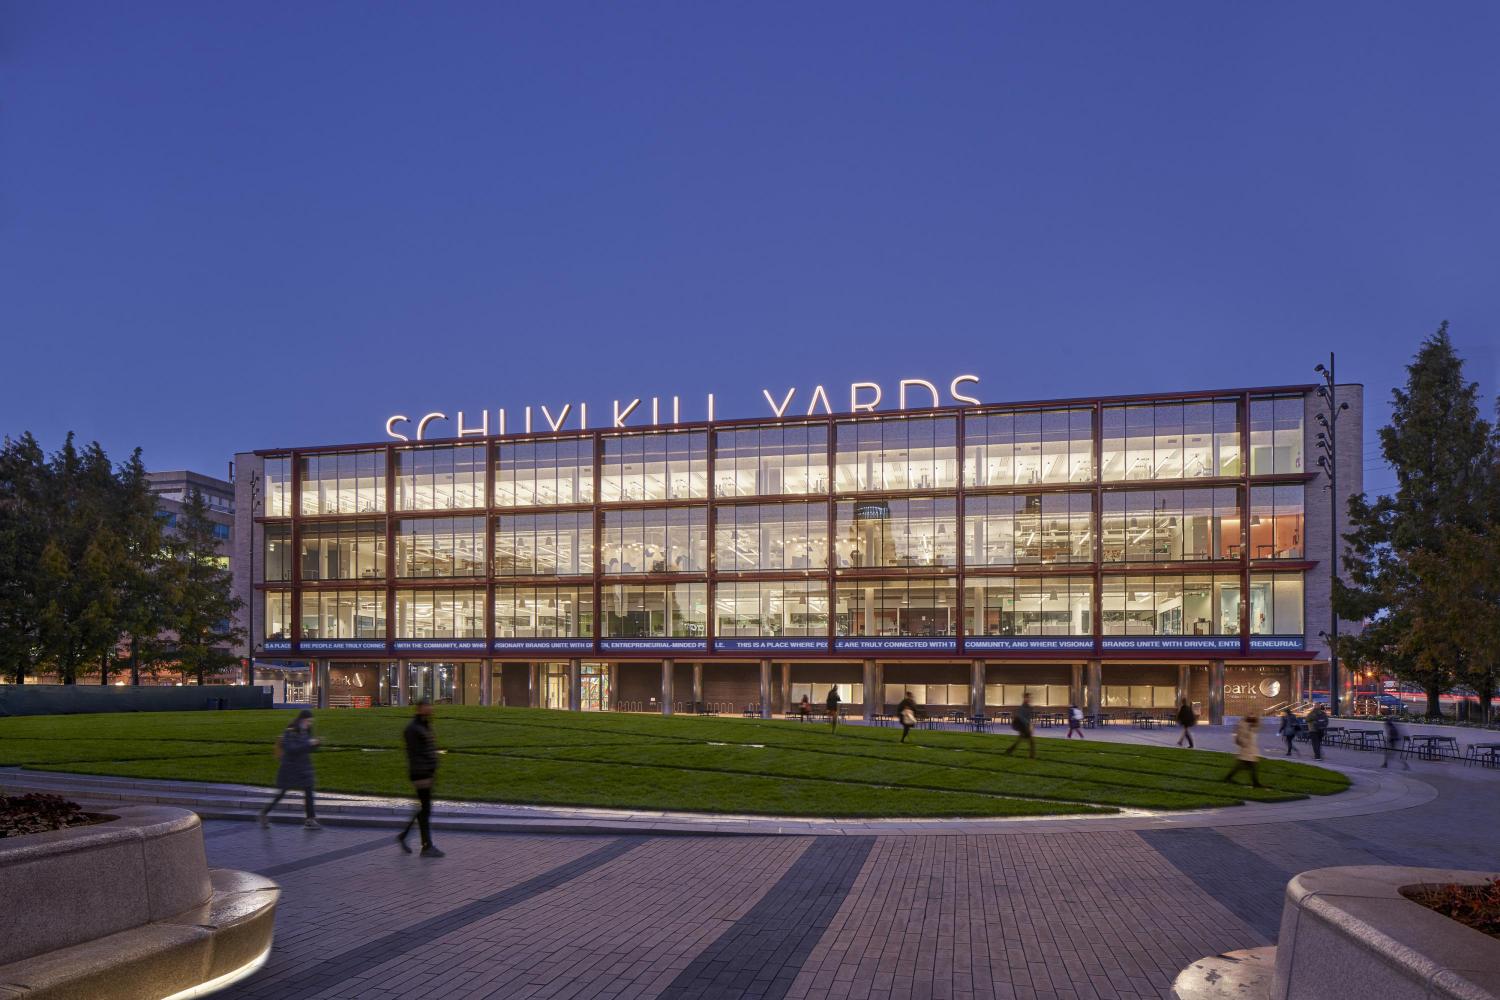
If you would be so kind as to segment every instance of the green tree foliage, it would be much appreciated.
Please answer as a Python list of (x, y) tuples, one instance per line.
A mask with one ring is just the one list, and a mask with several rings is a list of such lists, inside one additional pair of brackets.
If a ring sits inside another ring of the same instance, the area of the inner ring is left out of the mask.
[(17, 684), (45, 669), (54, 671), (65, 684), (97, 668), (103, 684), (122, 666), (121, 651), (126, 649), (133, 680), (142, 668), (176, 659), (199, 676), (235, 660), (223, 647), (241, 637), (229, 623), (241, 602), (231, 596), (230, 581), (202, 496), (195, 492), (179, 522), (181, 531), (165, 538), (139, 449), (116, 469), (98, 443), (79, 449), (71, 435), (50, 459), (31, 435), (25, 434), (0, 446), (0, 669)]
[(177, 637), (175, 652), (184, 670), (195, 674), (200, 685), (204, 683), (205, 674), (236, 663), (238, 658), (225, 648), (242, 639), (245, 632), (233, 625), (233, 616), (243, 605), (243, 601), (231, 593), (231, 573), (219, 551), (219, 545), (206, 503), (200, 491), (195, 488), (189, 492), (177, 522), (177, 529), (166, 541), (171, 563), (171, 626)]
[(1393, 391), (1392, 423), (1379, 431), (1382, 453), (1398, 478), (1395, 493), (1371, 501), (1362, 496), (1350, 498), (1345, 564), (1350, 582), (1336, 586), (1333, 605), (1342, 618), (1366, 621), (1361, 633), (1340, 640), (1339, 654), (1352, 662), (1374, 664), (1426, 690), (1429, 716), (1439, 714), (1439, 695), (1458, 682), (1493, 673), (1493, 649), (1486, 647), (1470, 617), (1484, 600), (1494, 560), (1485, 565), (1483, 546), (1493, 544), (1496, 441), (1493, 427), (1479, 415), (1477, 384), (1463, 380), (1462, 362), (1453, 349), (1445, 323), (1421, 347), (1409, 367), (1406, 385)]

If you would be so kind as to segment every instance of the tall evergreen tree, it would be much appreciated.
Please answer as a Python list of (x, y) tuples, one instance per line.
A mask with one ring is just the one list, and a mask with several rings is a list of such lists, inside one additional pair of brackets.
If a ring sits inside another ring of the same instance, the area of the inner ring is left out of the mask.
[(174, 560), (171, 597), (171, 625), (177, 636), (176, 652), (184, 671), (193, 671), (200, 686), (205, 680), (205, 674), (239, 662), (230, 647), (243, 638), (243, 630), (233, 624), (234, 615), (243, 605), (242, 600), (233, 594), (231, 573), (219, 551), (218, 540), (202, 493), (194, 487), (189, 493), (178, 517), (176, 531), (168, 538), (168, 549)]
[(163, 634), (168, 626), (168, 595), (169, 575), (161, 520), (158, 516), (156, 497), (151, 491), (140, 449), (119, 469), (115, 519), (123, 553), (118, 579), (120, 640), (128, 644), (131, 684), (139, 684), (142, 662), (155, 663), (164, 650)]
[(1468, 585), (1453, 563), (1458, 550), (1486, 531), (1486, 504), (1494, 450), (1493, 429), (1479, 414), (1477, 386), (1464, 380), (1461, 360), (1452, 348), (1446, 321), (1421, 347), (1409, 367), (1406, 385), (1393, 391), (1392, 422), (1379, 431), (1382, 452), (1397, 477), (1397, 491), (1370, 502), (1362, 496), (1351, 498), (1345, 563), (1351, 582), (1335, 586), (1334, 607), (1343, 619), (1366, 621), (1361, 633), (1340, 640), (1339, 654), (1353, 662), (1373, 663), (1425, 689), (1428, 716), (1440, 715), (1439, 698), (1469, 666), (1459, 624), (1448, 615), (1453, 589)]
[(45, 595), (38, 578), (42, 554), (47, 542), (48, 524), (45, 516), (48, 469), (43, 450), (33, 436), (26, 432), (16, 439), (6, 438), (0, 450), (0, 671), (20, 685), (28, 673), (34, 672), (42, 654), (41, 615)]

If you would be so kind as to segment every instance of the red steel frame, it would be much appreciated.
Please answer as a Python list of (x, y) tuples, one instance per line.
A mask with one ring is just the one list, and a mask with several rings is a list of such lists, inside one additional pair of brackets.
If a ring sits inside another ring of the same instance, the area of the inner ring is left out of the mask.
[[(556, 660), (584, 656), (592, 660), (654, 660), (680, 658), (710, 662), (743, 662), (763, 659), (853, 663), (868, 659), (941, 662), (1075, 662), (1082, 658), (1122, 662), (1242, 660), (1265, 662), (1311, 662), (1314, 652), (1249, 652), (1249, 584), (1252, 570), (1307, 571), (1318, 561), (1252, 560), (1248, 540), (1250, 513), (1250, 402), (1252, 397), (1304, 395), (1316, 388), (1309, 384), (1241, 389), (1105, 396), (780, 418), (754, 418), (452, 438), (256, 450), (257, 457), (289, 458), (291, 517), (254, 516), (254, 522), (291, 525), (292, 656), (299, 654), (302, 593), (317, 590), (382, 589), (387, 602), (385, 652), (317, 650), (317, 658), (356, 660), (443, 657), (396, 651), (395, 595), (402, 585), (433, 589), (483, 589), (487, 605), (485, 642), (494, 642), (494, 599), (498, 586), (592, 586), (595, 635), (591, 652), (553, 655), (514, 652), (454, 653), (452, 659)], [(718, 581), (808, 579), (824, 574), (771, 571), (720, 574), (714, 565), (715, 514), (721, 505), (820, 502), (826, 503), (830, 552), (826, 574), (830, 615), (826, 651), (716, 652), (713, 595)], [(708, 571), (700, 574), (631, 574), (610, 579), (625, 584), (705, 583), (709, 594), (705, 652), (661, 649), (628, 652), (602, 649), (603, 527), (605, 511), (707, 506)], [(484, 516), (487, 561), (493, 559), (496, 518), (503, 514), (585, 511), (592, 513), (594, 572), (589, 576), (496, 578), (489, 564), (484, 576), (458, 579), (397, 579), (395, 527), (402, 517)], [(1101, 648), (1103, 578), (1125, 572), (1142, 575), (1173, 571), (1185, 573), (1240, 573), (1240, 651), (1106, 651)], [(1104, 407), (1125, 404), (1233, 398), (1240, 420), (1240, 475), (1232, 477), (1104, 482), (1100, 477)], [(1192, 488), (1235, 487), (1240, 511), (1241, 555), (1237, 560), (1122, 564), (1106, 573), (1102, 558), (1103, 495), (1107, 492), (1163, 488), (1174, 484)], [(1093, 651), (964, 651), (968, 580), (990, 576), (1088, 576), (1093, 580)], [(965, 486), (966, 422), (970, 414), (1063, 408), (1091, 410), (1094, 475), (1091, 484), (1059, 483), (972, 487)], [(962, 532), (967, 494), (1092, 493), (1093, 564), (966, 567)], [(834, 607), (839, 579), (955, 578), (955, 652), (834, 651)], [(950, 489), (835, 492), (837, 423), (915, 416), (955, 416), (956, 482)], [(958, 524), (955, 566), (942, 568), (870, 567), (839, 572), (831, 553), (837, 531), (837, 503), (841, 501), (953, 496)], [(715, 431), (770, 425), (824, 426), (827, 430), (828, 493), (715, 497)], [(706, 432), (708, 497), (612, 502), (599, 501), (606, 437), (685, 432)], [(494, 503), (498, 442), (591, 439), (594, 502), (501, 508)], [(486, 506), (463, 511), (396, 511), (396, 452), (461, 444), (484, 445)], [(380, 513), (302, 514), (299, 460), (306, 455), (374, 450), (384, 452), (386, 509)], [(385, 521), (386, 579), (377, 582), (360, 580), (302, 581), (300, 550), (303, 524), (378, 519)], [(1313, 472), (1255, 476), (1254, 485), (1309, 482)], [(287, 581), (253, 583), (256, 595), (289, 589)]]

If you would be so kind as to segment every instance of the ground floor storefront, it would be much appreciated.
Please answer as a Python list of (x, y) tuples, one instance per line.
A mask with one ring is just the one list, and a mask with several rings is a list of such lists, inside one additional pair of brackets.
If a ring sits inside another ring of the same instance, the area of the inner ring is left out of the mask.
[(369, 707), (413, 704), (424, 698), (438, 704), (551, 708), (556, 710), (783, 715), (798, 713), (803, 702), (820, 711), (836, 687), (844, 712), (869, 717), (889, 713), (908, 694), (928, 714), (989, 714), (1019, 706), (1027, 695), (1038, 710), (1060, 710), (1076, 705), (1090, 715), (1171, 714), (1186, 700), (1200, 718), (1211, 721), (1251, 713), (1266, 714), (1303, 701), (1316, 686), (1320, 664), (1208, 660), (1179, 662), (932, 660), (869, 659), (844, 661), (748, 660), (740, 661), (632, 660), (516, 660), (486, 659), (361, 661), (328, 659), (310, 661), (306, 700), (321, 707)]

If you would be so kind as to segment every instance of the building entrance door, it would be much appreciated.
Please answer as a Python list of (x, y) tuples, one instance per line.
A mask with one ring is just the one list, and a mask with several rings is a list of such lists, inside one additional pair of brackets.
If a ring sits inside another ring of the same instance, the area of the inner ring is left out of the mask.
[(603, 711), (608, 709), (610, 705), (609, 669), (605, 664), (582, 664), (580, 671), (580, 708), (584, 711)]
[(543, 692), (542, 707), (549, 709), (564, 710), (568, 709), (568, 664), (546, 664), (543, 668)]

